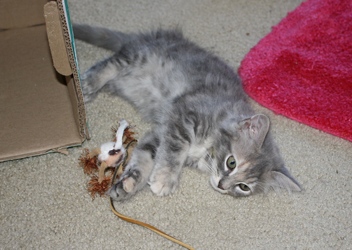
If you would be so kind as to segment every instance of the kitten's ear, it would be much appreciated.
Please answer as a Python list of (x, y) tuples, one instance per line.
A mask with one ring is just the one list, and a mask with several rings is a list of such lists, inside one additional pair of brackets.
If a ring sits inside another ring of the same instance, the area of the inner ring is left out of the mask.
[(297, 181), (291, 176), (286, 168), (285, 167), (284, 172), (275, 171), (271, 171), (272, 183), (271, 181), (270, 185), (274, 190), (278, 188), (286, 189), (287, 191), (292, 192), (298, 192), (302, 191), (301, 187)]
[(248, 130), (248, 133), (251, 139), (253, 139), (258, 147), (260, 148), (262, 145), (267, 134), (269, 130), (270, 125), (270, 121), (268, 117), (265, 115), (261, 114), (257, 114), (248, 119), (242, 121), (240, 124), (242, 128)]

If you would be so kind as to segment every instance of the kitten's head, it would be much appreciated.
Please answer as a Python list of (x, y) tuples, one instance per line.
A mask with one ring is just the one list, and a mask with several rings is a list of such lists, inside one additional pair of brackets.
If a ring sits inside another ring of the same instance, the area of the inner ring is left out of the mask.
[(233, 120), (224, 122), (219, 131), (220, 136), (208, 159), (212, 165), (212, 169), (211, 184), (217, 191), (235, 196), (246, 196), (257, 193), (266, 192), (271, 189), (277, 189), (282, 188), (290, 191), (301, 191), (301, 188), (297, 181), (292, 177), (286, 168), (277, 148), (272, 139), (269, 132), (270, 121), (268, 117), (260, 114), (239, 122)]

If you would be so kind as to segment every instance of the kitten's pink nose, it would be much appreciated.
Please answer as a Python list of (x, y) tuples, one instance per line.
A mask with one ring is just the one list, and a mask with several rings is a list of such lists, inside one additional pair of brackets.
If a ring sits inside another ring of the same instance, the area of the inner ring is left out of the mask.
[(220, 180), (218, 184), (218, 188), (222, 190), (225, 190), (223, 186), (222, 180)]

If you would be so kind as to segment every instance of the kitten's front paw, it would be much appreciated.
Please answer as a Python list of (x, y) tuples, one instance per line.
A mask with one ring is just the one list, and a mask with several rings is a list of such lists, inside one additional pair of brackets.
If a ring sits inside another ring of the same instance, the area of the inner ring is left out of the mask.
[(112, 198), (114, 200), (118, 201), (125, 200), (125, 199), (129, 198), (128, 192), (124, 191), (122, 182), (120, 181), (119, 181), (108, 190), (106, 194)]
[(159, 196), (165, 196), (171, 194), (175, 192), (178, 186), (178, 176), (168, 173), (164, 173), (160, 172), (162, 173), (157, 173), (152, 176), (149, 182), (150, 188), (154, 194), (158, 195)]
[(120, 180), (114, 185), (110, 188), (107, 194), (113, 199), (118, 201), (119, 200), (124, 200), (130, 198), (132, 195), (136, 193), (137, 189), (137, 184), (139, 183), (140, 177), (140, 173), (138, 170), (134, 170), (129, 172)]

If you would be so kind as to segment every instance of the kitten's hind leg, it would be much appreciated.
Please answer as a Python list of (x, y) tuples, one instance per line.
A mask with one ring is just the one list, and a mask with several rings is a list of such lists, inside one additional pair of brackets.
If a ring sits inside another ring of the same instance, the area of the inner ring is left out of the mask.
[(84, 96), (85, 102), (92, 101), (96, 96), (98, 91), (104, 87), (108, 82), (112, 80), (117, 76), (118, 70), (116, 66), (112, 57), (104, 60), (98, 63), (93, 66), (87, 71), (82, 75), (82, 89)]
[(159, 140), (157, 136), (151, 132), (150, 132), (141, 139), (134, 151), (130, 161), (121, 177), (120, 178), (117, 183), (112, 186), (107, 194), (115, 200), (124, 200), (129, 198), (135, 194), (138, 191), (144, 188), (146, 185), (154, 166), (154, 161), (155, 153), (159, 145)]

